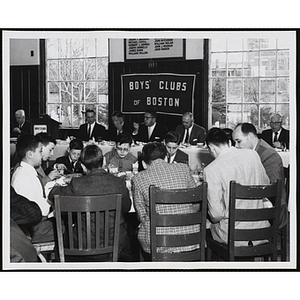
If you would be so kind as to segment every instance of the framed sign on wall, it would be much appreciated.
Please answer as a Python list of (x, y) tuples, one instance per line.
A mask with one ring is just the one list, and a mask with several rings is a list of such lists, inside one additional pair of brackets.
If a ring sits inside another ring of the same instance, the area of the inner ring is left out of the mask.
[(194, 102), (194, 97), (195, 81), (196, 75), (190, 74), (160, 73), (150, 74), (125, 74), (121, 75), (121, 108), (123, 113), (139, 114), (144, 112), (149, 109), (152, 109), (159, 113), (174, 115), (181, 115), (182, 112), (189, 111), (193, 112)]
[(147, 59), (168, 58), (184, 58), (184, 39), (164, 38), (142, 38), (138, 39), (125, 39), (125, 60)]

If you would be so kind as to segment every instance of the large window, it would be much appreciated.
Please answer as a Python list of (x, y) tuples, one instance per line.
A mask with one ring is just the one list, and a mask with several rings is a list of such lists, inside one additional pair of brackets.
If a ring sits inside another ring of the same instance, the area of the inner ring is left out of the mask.
[(91, 108), (96, 110), (97, 122), (107, 127), (108, 123), (108, 57), (101, 56), (101, 51), (103, 46), (97, 38), (89, 39), (47, 39), (46, 42), (47, 86), (47, 113), (54, 119), (62, 123), (62, 128), (80, 127), (78, 126), (85, 122), (85, 110)]
[(289, 128), (289, 83), (289, 50), (288, 41), (283, 38), (239, 38), (235, 37), (229, 38), (220, 36), (220, 38), (212, 38), (211, 43), (210, 94), (210, 100), (212, 111), (212, 126), (233, 128), (237, 123), (244, 122), (249, 122), (255, 125), (259, 131), (263, 130), (269, 126), (270, 116), (272, 112), (278, 112), (284, 117), (283, 124), (285, 128)]

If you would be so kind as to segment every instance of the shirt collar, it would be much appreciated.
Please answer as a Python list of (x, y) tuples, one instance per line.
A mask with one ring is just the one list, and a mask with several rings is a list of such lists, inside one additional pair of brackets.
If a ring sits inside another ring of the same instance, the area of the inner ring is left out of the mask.
[(20, 164), (21, 167), (27, 170), (29, 171), (27, 172), (32, 172), (36, 174), (37, 176), (37, 172), (35, 168), (31, 165), (24, 161), (21, 161)]

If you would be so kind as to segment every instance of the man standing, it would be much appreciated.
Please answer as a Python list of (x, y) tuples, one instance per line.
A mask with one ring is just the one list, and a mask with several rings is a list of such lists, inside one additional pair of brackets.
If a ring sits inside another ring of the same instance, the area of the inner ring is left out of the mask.
[[(258, 154), (254, 151), (249, 149), (238, 150), (230, 145), (229, 139), (225, 132), (219, 128), (213, 128), (209, 130), (206, 139), (206, 143), (212, 155), (215, 159), (204, 170), (204, 180), (208, 185), (207, 198), (208, 196), (208, 212), (212, 222), (210, 229), (213, 239), (221, 243), (228, 243), (228, 237), (229, 203), (229, 186), (230, 181), (234, 180), (238, 183), (244, 185), (264, 185), (270, 183), (263, 166), (260, 161)], [(237, 206), (246, 209), (257, 209), (265, 207), (262, 199), (251, 201), (237, 201)], [(270, 226), (267, 221), (260, 221), (256, 222), (237, 222), (236, 228), (261, 228)], [(248, 245), (248, 242), (239, 242), (236, 246), (243, 246)], [(257, 241), (253, 243), (261, 243)]]
[(17, 136), (21, 134), (27, 134), (31, 133), (31, 124), (30, 122), (26, 120), (25, 111), (22, 109), (20, 109), (15, 112), (15, 117), (17, 125), (17, 126), (13, 128), (13, 132), (12, 134), (13, 136)]
[(144, 123), (139, 126), (139, 124), (138, 123), (134, 123), (134, 128), (133, 137), (136, 141), (145, 142), (155, 142), (153, 141), (159, 142), (163, 141), (168, 130), (165, 126), (161, 124), (156, 122), (157, 115), (155, 111), (149, 110), (147, 110), (144, 115)]
[(176, 130), (180, 135), (180, 142), (186, 144), (195, 145), (200, 142), (204, 142), (206, 134), (206, 130), (202, 127), (194, 123), (194, 118), (192, 113), (190, 112), (185, 112), (182, 117), (182, 125), (177, 125)]
[[(124, 179), (115, 176), (107, 172), (102, 168), (103, 160), (103, 154), (100, 148), (96, 145), (88, 145), (83, 149), (81, 157), (82, 164), (86, 167), (88, 174), (85, 176), (72, 179), (69, 185), (65, 186), (55, 186), (51, 191), (48, 197), (51, 202), (56, 194), (70, 196), (74, 195), (79, 196), (91, 195), (89, 196), (97, 195), (118, 194), (122, 194), (122, 201), (121, 212), (122, 210), (120, 229), (120, 233), (119, 252), (121, 252), (123, 248), (128, 241), (123, 214), (129, 211), (131, 206), (131, 201), (129, 197), (129, 193)], [(92, 232), (95, 232), (95, 216), (91, 216), (91, 220)], [(92, 244), (95, 244), (95, 234), (92, 234)], [(103, 242), (103, 238), (100, 234), (100, 243)], [(93, 259), (97, 260), (101, 257), (96, 257)], [(111, 232), (113, 228), (111, 224)]]
[(80, 126), (78, 136), (81, 140), (86, 141), (92, 140), (94, 138), (96, 142), (100, 139), (105, 140), (107, 139), (107, 135), (105, 127), (101, 125), (96, 122), (96, 115), (94, 110), (88, 109), (86, 111), (86, 123), (81, 125)]
[(277, 113), (273, 113), (271, 116), (270, 120), (270, 127), (272, 128), (263, 131), (262, 134), (262, 139), (263, 139), (270, 145), (275, 148), (285, 149), (283, 148), (289, 149), (289, 130), (284, 129), (282, 126), (282, 119), (281, 115)]
[[(145, 260), (150, 260), (150, 222), (149, 213), (150, 209), (149, 204), (149, 186), (154, 185), (161, 188), (166, 189), (191, 188), (196, 187), (196, 184), (187, 165), (182, 163), (176, 164), (171, 164), (164, 161), (166, 154), (166, 150), (164, 145), (160, 143), (155, 142), (153, 143), (149, 143), (143, 147), (142, 153), (144, 161), (147, 165), (147, 169), (139, 173), (133, 177), (133, 189), (134, 205), (138, 219), (140, 222), (138, 233), (138, 239), (142, 248), (145, 253), (143, 253)], [(199, 209), (194, 206), (189, 204), (184, 204), (180, 205), (171, 205), (167, 208), (159, 205), (157, 207), (157, 212), (163, 214), (175, 214), (196, 212)], [(199, 227), (194, 225), (187, 228), (179, 228), (174, 230), (174, 234), (183, 234), (187, 231), (199, 232)], [(199, 245), (190, 245), (192, 246), (170, 248), (166, 251), (178, 252), (189, 251), (193, 249), (199, 248)], [(167, 229), (169, 234), (173, 233)], [(162, 227), (160, 231), (165, 231)]]
[[(268, 176), (271, 184), (278, 180), (282, 179), (284, 185), (284, 174), (282, 160), (277, 151), (273, 148), (266, 142), (262, 139), (258, 138), (256, 129), (254, 125), (250, 123), (243, 123), (237, 125), (233, 132), (232, 136), (235, 141), (235, 147), (241, 149), (251, 149), (255, 150), (258, 154)], [(284, 226), (287, 222), (287, 212), (286, 195), (286, 191), (284, 187), (282, 188), (281, 207), (280, 224), (280, 228)]]

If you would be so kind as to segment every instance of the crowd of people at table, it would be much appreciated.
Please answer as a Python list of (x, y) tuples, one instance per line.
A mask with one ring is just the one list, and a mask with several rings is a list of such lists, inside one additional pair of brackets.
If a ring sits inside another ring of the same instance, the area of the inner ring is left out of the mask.
[[(132, 125), (125, 122), (123, 114), (118, 111), (111, 115), (114, 127), (109, 130), (96, 122), (94, 110), (86, 110), (86, 123), (80, 126), (77, 137), (70, 141), (67, 155), (58, 158), (48, 166), (57, 141), (47, 133), (31, 134), (24, 110), (18, 110), (15, 114), (17, 125), (12, 132), (18, 136), (16, 147), (16, 155), (11, 167), (10, 218), (11, 262), (39, 261), (31, 244), (55, 241), (54, 218), (54, 195), (100, 195), (122, 193), (122, 213), (120, 229), (119, 261), (130, 261), (133, 257), (125, 219), (133, 204), (138, 222), (137, 237), (144, 260), (150, 260), (149, 186), (153, 185), (165, 189), (191, 188), (197, 186), (188, 164), (188, 155), (180, 150), (180, 146), (196, 145), (203, 142), (215, 159), (203, 169), (203, 181), (207, 182), (208, 219), (207, 225), (214, 240), (227, 244), (229, 209), (229, 182), (233, 180), (244, 185), (266, 185), (284, 178), (282, 160), (275, 148), (289, 149), (289, 131), (282, 127), (282, 118), (277, 112), (272, 115), (270, 121), (270, 129), (264, 131), (259, 139), (255, 126), (250, 123), (238, 124), (233, 130), (229, 129), (211, 128), (207, 130), (194, 123), (193, 113), (187, 112), (182, 115), (182, 122), (171, 132), (165, 126), (156, 122), (157, 114), (150, 110), (145, 112), (143, 124), (133, 123)], [(198, 208), (192, 205), (184, 204), (162, 208), (157, 206), (158, 213), (165, 214), (192, 213)], [(286, 226), (288, 219), (286, 188), (282, 188), (280, 227)], [(95, 143), (88, 143), (90, 141), (115, 140), (115, 148), (104, 155), (100, 147)], [(131, 179), (132, 197), (123, 177), (116, 176), (118, 172), (131, 172), (136, 169), (137, 163), (141, 165), (138, 172), (133, 173)], [(260, 208), (271, 204), (269, 200), (260, 199), (247, 203), (245, 208)], [(131, 145), (136, 141), (145, 143), (140, 157), (135, 157), (131, 152)], [(188, 232), (199, 232), (199, 227), (194, 226), (180, 227), (168, 234), (184, 234)], [(196, 249), (200, 245), (191, 245), (185, 247), (158, 249), (162, 252), (181, 252)], [(269, 226), (265, 222), (240, 222), (240, 228), (259, 228)], [(88, 261), (101, 261), (106, 259), (100, 256), (88, 257)], [(169, 229), (161, 228), (161, 232)], [(257, 244), (266, 241), (256, 241)]]

